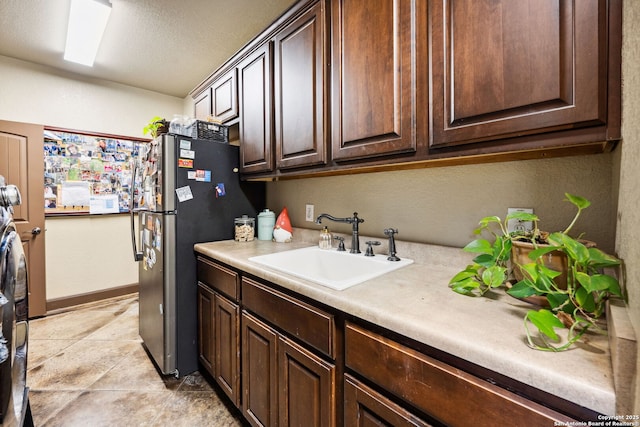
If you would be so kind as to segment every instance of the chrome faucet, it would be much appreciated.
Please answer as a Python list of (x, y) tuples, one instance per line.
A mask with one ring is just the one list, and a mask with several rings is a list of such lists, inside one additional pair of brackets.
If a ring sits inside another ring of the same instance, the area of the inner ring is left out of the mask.
[(326, 218), (333, 221), (338, 222), (348, 223), (352, 225), (352, 242), (351, 246), (350, 253), (361, 253), (359, 246), (359, 224), (365, 221), (364, 219), (358, 218), (357, 212), (353, 212), (353, 217), (341, 218), (337, 218), (325, 213), (321, 214), (317, 217), (315, 223), (320, 224), (323, 218)]

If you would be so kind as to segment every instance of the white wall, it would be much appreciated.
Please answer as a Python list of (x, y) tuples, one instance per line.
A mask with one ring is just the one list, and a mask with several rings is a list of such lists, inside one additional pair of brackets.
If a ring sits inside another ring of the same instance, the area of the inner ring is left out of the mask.
[[(142, 129), (155, 115), (170, 118), (177, 113), (184, 113), (185, 103), (183, 99), (100, 80), (91, 79), (22, 61), (0, 56), (0, 119), (135, 137), (143, 137)], [(127, 215), (108, 216), (68, 217), (45, 220), (47, 296), (49, 300), (138, 283), (137, 269), (130, 246), (129, 219)]]
[(46, 219), (47, 300), (53, 300), (70, 296), (137, 283), (138, 279), (138, 268), (134, 261), (129, 234), (129, 215), (111, 215), (101, 216), (93, 215), (74, 218), (56, 217)]
[(118, 134), (124, 136), (143, 137), (142, 129), (152, 117), (157, 115), (170, 119), (174, 114), (183, 112), (183, 99), (164, 95), (111, 82), (89, 78), (6, 57), (0, 56), (0, 117), (4, 120), (9, 120), (34, 123), (80, 130)]

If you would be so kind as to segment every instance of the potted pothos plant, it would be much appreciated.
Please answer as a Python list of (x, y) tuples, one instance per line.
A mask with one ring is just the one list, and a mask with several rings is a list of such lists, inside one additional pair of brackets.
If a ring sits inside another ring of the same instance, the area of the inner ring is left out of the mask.
[[(603, 270), (621, 265), (621, 261), (577, 237), (571, 237), (569, 233), (583, 210), (591, 204), (586, 198), (565, 193), (566, 199), (577, 208), (577, 213), (567, 228), (562, 231), (549, 233), (538, 230), (539, 218), (533, 214), (521, 212), (509, 213), (503, 222), (498, 216), (483, 217), (474, 233), (488, 235), (489, 239), (481, 238), (474, 240), (464, 247), (465, 251), (477, 254), (472, 263), (453, 277), (449, 284), (452, 290), (463, 295), (481, 296), (491, 290), (510, 284), (506, 292), (514, 297), (524, 299), (536, 297), (545, 302), (546, 307), (527, 311), (524, 318), (524, 326), (529, 346), (537, 350), (560, 351), (568, 349), (589, 330), (603, 331), (597, 320), (604, 314), (606, 301), (612, 296), (624, 298), (618, 279)], [(510, 220), (531, 221), (534, 228), (529, 232), (508, 232), (507, 224)], [(513, 256), (514, 249), (520, 242), (525, 242), (532, 246), (527, 262)], [(562, 341), (555, 329), (568, 329), (566, 343)], [(551, 256), (563, 257), (560, 262), (548, 262)], [(519, 278), (513, 281), (512, 274), (517, 269)], [(558, 266), (565, 266), (566, 271), (562, 271)]]
[(158, 116), (154, 116), (151, 120), (143, 129), (143, 134), (145, 135), (149, 134), (155, 139), (159, 135), (167, 132), (168, 128), (168, 124), (166, 120)]

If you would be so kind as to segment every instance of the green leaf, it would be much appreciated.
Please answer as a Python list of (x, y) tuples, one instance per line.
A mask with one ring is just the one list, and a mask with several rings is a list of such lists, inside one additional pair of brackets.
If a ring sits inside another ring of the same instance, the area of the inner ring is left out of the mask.
[(493, 253), (493, 249), (492, 244), (488, 241), (484, 239), (478, 239), (471, 242), (462, 249), (467, 252), (476, 253), (483, 253), (491, 255)]
[(573, 204), (581, 210), (586, 208), (590, 206), (590, 201), (582, 197), (565, 193), (566, 200), (567, 200)]
[(544, 265), (538, 265), (538, 273), (542, 275), (550, 278), (553, 279), (563, 274), (559, 271), (554, 270), (549, 268)]
[(594, 298), (593, 293), (587, 291), (584, 287), (581, 287), (576, 290), (575, 294), (575, 298), (579, 305), (586, 311), (591, 313), (595, 311), (596, 307)]
[[(544, 293), (550, 292), (554, 289), (555, 285), (551, 277), (546, 276), (548, 275), (543, 274), (539, 274), (537, 279), (535, 283), (539, 291), (543, 292)], [(554, 270), (550, 270), (548, 271), (552, 271)]]
[(497, 265), (497, 261), (495, 258), (492, 254), (481, 254), (474, 258), (473, 261), (483, 267), (487, 268), (493, 266)]
[(563, 247), (569, 257), (575, 259), (578, 263), (583, 264), (587, 263), (589, 259), (589, 252), (585, 245), (567, 235), (562, 233), (557, 232), (553, 233), (549, 236), (549, 241), (556, 245)]
[(502, 285), (506, 279), (506, 268), (497, 266), (493, 266), (485, 270), (482, 275), (482, 279), (483, 283), (492, 288), (498, 287)]
[(553, 246), (545, 246), (541, 247), (538, 247), (538, 248), (531, 251), (528, 256), (531, 260), (535, 260), (551, 252), (557, 251), (558, 249), (557, 247)]
[(565, 294), (555, 293), (550, 293), (546, 295), (546, 296), (550, 306), (553, 309), (557, 308), (561, 306), (568, 300), (569, 296)]
[[(597, 274), (589, 276), (583, 273), (577, 273), (577, 277), (579, 282), (586, 290), (590, 292), (599, 291), (609, 291), (615, 295), (622, 296), (621, 293), (618, 280), (611, 276), (602, 274)], [(588, 279), (584, 277), (586, 275)]]
[(533, 263), (529, 263), (527, 264), (521, 265), (519, 266), (524, 276), (528, 276), (533, 282), (537, 281), (538, 277), (538, 275), (537, 264)]
[(497, 238), (493, 245), (493, 255), (496, 260), (503, 261), (507, 261), (510, 257), (511, 253), (512, 243), (508, 237), (504, 236), (505, 237)]
[(590, 267), (597, 269), (599, 268), (610, 267), (620, 265), (621, 261), (617, 258), (606, 253), (597, 248), (588, 248), (590, 260), (589, 263)]
[(478, 289), (481, 285), (475, 280), (470, 278), (462, 281), (450, 284), (451, 289), (455, 292), (463, 295), (472, 296), (477, 296), (473, 291)]
[(604, 280), (610, 281), (609, 282), (609, 286), (607, 290), (612, 294), (617, 296), (621, 298), (624, 298), (622, 291), (620, 287), (619, 281), (613, 277), (606, 275), (605, 276), (609, 278)]
[(582, 286), (588, 292), (600, 291), (605, 290), (609, 290), (612, 286), (619, 289), (619, 284), (617, 280), (611, 276), (602, 274), (596, 274), (589, 276), (588, 274), (580, 272), (576, 272), (576, 277), (579, 282)]
[(488, 229), (490, 229), (491, 224), (498, 224), (500, 228), (502, 228), (501, 221), (499, 217), (495, 216), (489, 216), (491, 217), (486, 217), (480, 220), (479, 223), (479, 227), (474, 230), (474, 234), (481, 234), (483, 230)]
[(480, 228), (486, 228), (489, 224), (494, 223), (500, 223), (501, 221), (500, 217), (494, 216), (491, 216), (483, 218), (479, 221)]
[(537, 215), (531, 213), (523, 212), (511, 212), (513, 213), (509, 213), (506, 217), (506, 221), (513, 220), (511, 219), (522, 221), (539, 221), (539, 219)]
[(538, 312), (531, 310), (527, 312), (526, 317), (529, 320), (537, 327), (539, 331), (554, 341), (559, 341), (559, 337), (553, 328), (564, 328), (564, 326), (560, 320), (551, 312), (545, 309), (541, 309), (537, 311)]
[(531, 286), (531, 282), (525, 279), (517, 283), (507, 290), (507, 293), (512, 296), (518, 298), (524, 298), (529, 297), (536, 294), (536, 290)]
[(471, 277), (475, 277), (477, 275), (480, 268), (479, 266), (469, 265), (466, 269), (461, 271), (454, 276), (450, 281), (449, 283), (455, 283)]

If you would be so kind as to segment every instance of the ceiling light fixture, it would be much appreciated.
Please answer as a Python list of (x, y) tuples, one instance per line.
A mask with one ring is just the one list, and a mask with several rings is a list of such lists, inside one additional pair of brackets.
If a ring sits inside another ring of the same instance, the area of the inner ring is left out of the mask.
[(73, 62), (92, 67), (111, 11), (111, 5), (109, 0), (71, 0), (71, 3), (64, 59)]

